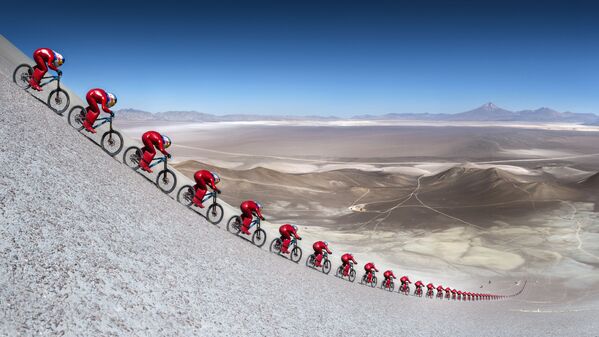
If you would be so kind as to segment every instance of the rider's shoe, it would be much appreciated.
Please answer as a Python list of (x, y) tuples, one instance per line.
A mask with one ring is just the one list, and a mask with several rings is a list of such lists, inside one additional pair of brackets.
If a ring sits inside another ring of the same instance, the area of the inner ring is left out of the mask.
[(201, 200), (195, 198), (193, 199), (193, 203), (196, 207), (203, 208), (204, 208), (204, 206), (201, 201)]
[(29, 81), (29, 85), (35, 90), (40, 91), (42, 91), (42, 89), (38, 84), (32, 77)]
[(139, 162), (139, 166), (142, 170), (147, 172), (149, 173), (153, 173), (153, 172), (146, 163), (143, 160)]
[(154, 156), (153, 154), (146, 151), (144, 151), (142, 155), (142, 157), (139, 163), (140, 168), (145, 171), (149, 173), (153, 173), (153, 172), (149, 166), (152, 161)]
[(251, 235), (251, 234), (248, 229), (246, 229), (242, 227), (241, 229), (241, 233), (245, 234), (246, 235)]
[(86, 120), (83, 123), (83, 128), (84, 126), (85, 130), (93, 134), (96, 134), (96, 132), (93, 128), (91, 124)]

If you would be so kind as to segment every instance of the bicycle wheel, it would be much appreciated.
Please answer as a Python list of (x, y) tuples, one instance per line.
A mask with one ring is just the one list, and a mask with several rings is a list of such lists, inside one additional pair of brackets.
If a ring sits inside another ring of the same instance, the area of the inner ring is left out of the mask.
[(156, 179), (156, 184), (164, 193), (168, 194), (172, 192), (175, 188), (176, 186), (176, 175), (171, 170), (167, 169), (160, 171)]
[(56, 89), (51, 91), (48, 97), (47, 101), (47, 105), (57, 114), (62, 115), (66, 111), (69, 106), (70, 100), (68, 93), (62, 89)]
[(356, 273), (354, 269), (351, 269), (349, 275), (349, 280), (350, 282), (354, 282), (354, 281), (356, 277)]
[(301, 248), (296, 246), (292, 249), (290, 258), (292, 262), (298, 263), (301, 259), (303, 253)]
[(240, 225), (241, 227), (241, 218), (238, 216), (232, 216), (227, 223), (227, 231), (228, 231), (234, 234), (239, 234), (241, 230)]
[(184, 186), (180, 188), (177, 194), (177, 201), (182, 204), (188, 207), (192, 205), (193, 201), (194, 193), (195, 195), (194, 190), (192, 186), (190, 185), (184, 185)]
[(257, 247), (261, 247), (265, 244), (266, 240), (266, 232), (262, 229), (258, 229), (253, 233), (252, 237), (252, 241)]
[(103, 135), (101, 139), (101, 143), (102, 147), (109, 155), (113, 157), (119, 153), (122, 150), (124, 143), (122, 135), (118, 132), (114, 130), (110, 130)]
[(141, 159), (142, 154), (140, 149), (139, 148), (135, 146), (131, 146), (124, 152), (123, 159), (123, 163), (127, 166), (135, 170), (139, 169), (139, 163)]
[(341, 266), (340, 266), (336, 269), (336, 273), (335, 276), (340, 277), (342, 277), (342, 273), (343, 269), (342, 271), (343, 267)]
[(362, 280), (361, 278), (360, 284), (366, 284), (367, 282), (367, 275), (365, 275), (367, 274), (363, 275)]
[(13, 74), (13, 80), (20, 88), (24, 89), (28, 89), (30, 86), (29, 82), (31, 77), (33, 73), (33, 68), (28, 64), (20, 64), (15, 70)]
[(208, 207), (206, 214), (206, 217), (209, 222), (215, 225), (221, 222), (222, 219), (224, 215), (224, 211), (222, 206), (218, 203), (214, 203)]
[(391, 280), (390, 285), (388, 291), (393, 292), (394, 290), (394, 282), (392, 281)]
[(372, 278), (371, 288), (372, 286), (373, 288), (376, 287), (377, 283), (377, 278), (378, 277), (374, 276)]
[(306, 265), (307, 267), (314, 268), (314, 260), (315, 258), (313, 254), (311, 254), (311, 256), (310, 254), (306, 260)]
[(329, 274), (331, 270), (331, 264), (330, 260), (327, 259), (323, 264), (323, 267), (322, 272), (325, 274)]
[(270, 248), (270, 252), (278, 254), (280, 254), (281, 250), (281, 246), (282, 244), (280, 238), (275, 238), (271, 243)]
[(71, 126), (79, 131), (83, 129), (83, 122), (86, 118), (85, 113), (86, 113), (84, 107), (80, 106), (74, 106), (69, 112), (68, 117), (67, 115), (68, 122)]

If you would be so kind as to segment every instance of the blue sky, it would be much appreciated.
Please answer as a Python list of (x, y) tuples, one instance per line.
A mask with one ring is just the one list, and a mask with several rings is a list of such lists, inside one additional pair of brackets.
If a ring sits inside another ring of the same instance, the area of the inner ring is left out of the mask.
[[(1, 33), (28, 54), (41, 45), (62, 52), (68, 61), (63, 68), (67, 84), (82, 95), (91, 87), (102, 87), (117, 94), (120, 108), (136, 108), (150, 111), (193, 110), (216, 114), (244, 113), (251, 114), (334, 115), (440, 112), (447, 113), (461, 112), (491, 101), (502, 107), (515, 110), (547, 106), (563, 111), (599, 113), (599, 32), (598, 7), (591, 2), (564, 1), (560, 2), (464, 1), (313, 2), (307, 1), (225, 1), (165, 2), (148, 5), (145, 1), (113, 2), (40, 2), (38, 11), (48, 15), (25, 25), (21, 3), (14, 1), (4, 5), (0, 18)], [(28, 1), (26, 9), (32, 11), (37, 4)]]

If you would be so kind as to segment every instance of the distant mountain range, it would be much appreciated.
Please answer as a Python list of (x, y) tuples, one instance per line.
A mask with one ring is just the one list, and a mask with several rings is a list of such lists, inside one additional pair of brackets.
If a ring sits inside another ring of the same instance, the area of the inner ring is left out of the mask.
[[(590, 125), (599, 125), (599, 115), (588, 113), (561, 112), (545, 107), (534, 110), (511, 111), (499, 107), (492, 103), (487, 103), (477, 108), (462, 113), (450, 114), (410, 113), (400, 114), (395, 113), (382, 115), (360, 115), (349, 118), (351, 120), (415, 120), (438, 121), (484, 121), (537, 122), (559, 122), (578, 123)], [(347, 120), (348, 118), (313, 116), (277, 116), (236, 114), (228, 115), (215, 115), (194, 111), (170, 111), (154, 113), (133, 109), (123, 109), (116, 112), (123, 120), (142, 121), (171, 121), (204, 122), (243, 121), (296, 121), (315, 120), (324, 121)]]

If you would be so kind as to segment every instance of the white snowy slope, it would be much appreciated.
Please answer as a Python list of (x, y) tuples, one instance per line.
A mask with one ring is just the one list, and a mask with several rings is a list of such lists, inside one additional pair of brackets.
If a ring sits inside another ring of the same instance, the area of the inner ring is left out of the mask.
[(595, 310), (546, 312), (521, 312), (526, 291), (520, 299), (492, 302), (454, 302), (419, 299), (352, 284), (308, 269), (301, 263), (297, 265), (260, 249), (206, 222), (199, 216), (160, 191), (146, 179), (109, 156), (33, 97), (20, 89), (5, 75), (0, 75), (0, 164), (3, 169), (0, 179), (0, 336), (168, 336), (261, 335), (288, 336), (305, 335), (366, 336), (597, 336), (599, 329)]

